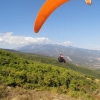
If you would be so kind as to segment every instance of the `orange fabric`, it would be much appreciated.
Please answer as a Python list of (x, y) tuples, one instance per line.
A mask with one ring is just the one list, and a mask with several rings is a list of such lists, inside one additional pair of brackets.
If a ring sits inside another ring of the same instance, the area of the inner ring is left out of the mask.
[(37, 16), (34, 26), (34, 32), (37, 33), (38, 33), (38, 32), (46, 20), (55, 9), (58, 8), (58, 7), (66, 2), (70, 1), (68, 0), (47, 0), (41, 8)]
[(92, 0), (85, 0), (86, 2), (86, 4), (91, 5), (92, 4)]

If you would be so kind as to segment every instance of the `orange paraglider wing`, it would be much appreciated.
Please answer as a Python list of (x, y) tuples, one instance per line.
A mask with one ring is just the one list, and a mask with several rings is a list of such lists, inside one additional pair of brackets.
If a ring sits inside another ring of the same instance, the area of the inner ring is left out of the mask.
[(92, 0), (85, 0), (86, 4), (91, 5), (92, 4)]
[(37, 33), (40, 29), (46, 20), (54, 10), (58, 8), (58, 7), (66, 2), (70, 1), (68, 0), (47, 0), (41, 8), (37, 16), (34, 26), (34, 32)]

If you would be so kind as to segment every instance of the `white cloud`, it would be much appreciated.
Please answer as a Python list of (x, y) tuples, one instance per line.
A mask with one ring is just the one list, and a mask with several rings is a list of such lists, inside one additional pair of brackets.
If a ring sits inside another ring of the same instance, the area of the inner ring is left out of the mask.
[(49, 39), (44, 37), (37, 38), (22, 36), (15, 36), (14, 37), (13, 32), (6, 32), (8, 33), (3, 34), (5, 33), (0, 33), (0, 45), (26, 45), (34, 43), (48, 43), (50, 40)]
[(63, 43), (66, 45), (69, 45), (73, 43), (69, 41), (67, 41)]

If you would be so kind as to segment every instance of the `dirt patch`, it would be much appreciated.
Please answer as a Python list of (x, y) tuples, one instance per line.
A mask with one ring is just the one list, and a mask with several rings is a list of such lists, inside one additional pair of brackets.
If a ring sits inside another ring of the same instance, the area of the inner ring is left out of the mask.
[(3, 94), (2, 98), (0, 98), (0, 100), (76, 100), (72, 98), (67, 96), (68, 95), (53, 93), (55, 92), (44, 91), (30, 90), (26, 90), (18, 87), (14, 88), (11, 87), (7, 87), (3, 92), (5, 92), (1, 94)]

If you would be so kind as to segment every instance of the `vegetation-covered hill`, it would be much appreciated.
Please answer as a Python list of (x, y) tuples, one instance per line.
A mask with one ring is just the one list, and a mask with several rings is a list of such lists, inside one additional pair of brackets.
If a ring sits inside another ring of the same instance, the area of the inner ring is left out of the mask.
[(74, 64), (85, 66), (89, 67), (94, 68), (100, 69), (100, 51), (96, 50), (92, 50), (80, 48), (69, 46), (64, 46), (57, 44), (29, 44), (31, 45), (26, 45), (22, 47), (15, 49), (16, 50), (29, 53), (41, 54), (46, 55), (53, 57), (58, 57), (59, 54), (63, 53), (63, 56), (64, 54), (66, 60), (73, 63)]
[(10, 50), (6, 50), (8, 51), (16, 53), (20, 56), (24, 58), (25, 59), (34, 61), (38, 62), (36, 61), (43, 63), (54, 65), (61, 67), (65, 67), (65, 68), (73, 70), (78, 72), (92, 76), (93, 76), (100, 79), (100, 70), (98, 69), (99, 70), (91, 69), (87, 68), (87, 66), (85, 67), (79, 66), (73, 65), (75, 64), (67, 63), (69, 62), (62, 64), (64, 63), (59, 63), (57, 59), (58, 58), (54, 58), (47, 56), (33, 54), (29, 53), (31, 54), (25, 53), (24, 53), (16, 51), (12, 50), (14, 51)]
[[(100, 81), (94, 77), (93, 78), (93, 74), (91, 74), (92, 76), (81, 73), (81, 67), (77, 67), (74, 65), (68, 63), (66, 64), (59, 64), (59, 62), (53, 58), (46, 57), (29, 54), (17, 53), (15, 54), (1, 49), (0, 52), (0, 85), (1, 91), (0, 95), (0, 99), (5, 100), (3, 98), (7, 97), (7, 93), (3, 93), (5, 92), (4, 89), (6, 90), (5, 86), (6, 87), (10, 86), (11, 87), (19, 87), (24, 89), (39, 90), (50, 91), (54, 91), (61, 94), (65, 94), (75, 98), (81, 98), (81, 100), (96, 100), (96, 98), (99, 98), (98, 100), (100, 100), (100, 95), (99, 97), (98, 95), (100, 92), (100, 85), (99, 87)], [(78, 70), (77, 71), (74, 71), (70, 69)], [(79, 68), (80, 72), (80, 74), (78, 71)], [(92, 71), (88, 69), (88, 71), (89, 71), (91, 72)]]

